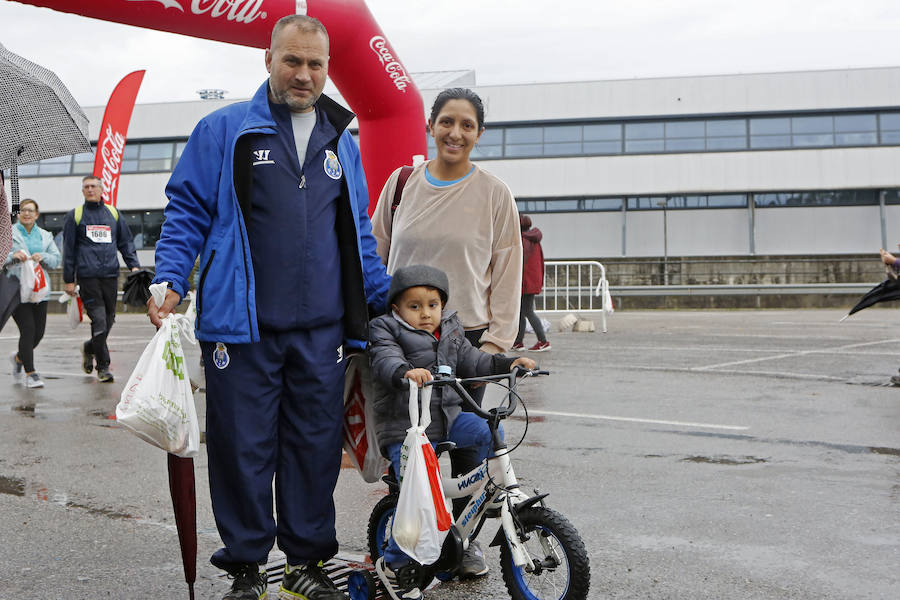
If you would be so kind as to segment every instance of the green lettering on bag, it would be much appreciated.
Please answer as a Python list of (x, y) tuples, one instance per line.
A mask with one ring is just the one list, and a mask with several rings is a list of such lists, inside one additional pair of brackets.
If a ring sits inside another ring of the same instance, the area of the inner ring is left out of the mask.
[(162, 355), (166, 368), (170, 370), (177, 377), (183, 381), (184, 379), (183, 356), (178, 355), (172, 350), (180, 345), (176, 343), (173, 344), (171, 340), (167, 340), (164, 347)]

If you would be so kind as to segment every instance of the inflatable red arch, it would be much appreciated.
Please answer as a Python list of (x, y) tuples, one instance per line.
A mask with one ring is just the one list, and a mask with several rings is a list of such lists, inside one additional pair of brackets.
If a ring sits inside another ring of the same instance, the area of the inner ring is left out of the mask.
[[(330, 35), (330, 60), (329, 75), (358, 119), (363, 163), (369, 187), (370, 213), (389, 174), (400, 165), (412, 163), (412, 156), (427, 152), (422, 98), (411, 78), (377, 24), (363, 0), (93, 0), (87, 2), (73, 2), (69, 0), (15, 0), (22, 3), (109, 21), (213, 40), (261, 48), (268, 47), (272, 27), (279, 18), (291, 14), (306, 14), (322, 21)], [(261, 79), (263, 61), (260, 55)]]

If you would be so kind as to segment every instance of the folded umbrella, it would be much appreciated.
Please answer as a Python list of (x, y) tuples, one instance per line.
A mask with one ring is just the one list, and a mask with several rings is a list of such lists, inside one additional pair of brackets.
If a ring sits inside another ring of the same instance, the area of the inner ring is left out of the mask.
[(194, 600), (194, 584), (196, 579), (197, 534), (196, 527), (196, 501), (194, 463), (192, 458), (182, 458), (170, 453), (167, 456), (170, 492), (172, 499), (185, 576), (189, 591), (189, 599)]
[(5, 270), (0, 270), (0, 330), (1, 330), (20, 303), (20, 282), (15, 276), (7, 277)]
[(154, 277), (154, 270), (146, 268), (142, 268), (129, 274), (123, 286), (123, 302), (127, 305), (135, 307), (145, 307), (150, 295), (149, 287)]
[(896, 300), (900, 300), (900, 279), (894, 278), (888, 278), (867, 292), (849, 312), (842, 320), (859, 311), (881, 302)]

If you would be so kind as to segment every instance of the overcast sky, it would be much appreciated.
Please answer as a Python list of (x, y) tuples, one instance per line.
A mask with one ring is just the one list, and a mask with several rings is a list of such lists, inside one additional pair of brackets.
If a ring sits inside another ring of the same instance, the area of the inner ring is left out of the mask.
[[(479, 85), (864, 67), (900, 65), (900, 0), (564, 0), (557, 2), (521, 0), (369, 0), (368, 6), (409, 72), (474, 69)], [(0, 0), (0, 45), (55, 72), (83, 106), (104, 105), (116, 83), (129, 71), (147, 69), (138, 103), (197, 99), (197, 89), (210, 87), (227, 89), (229, 98), (249, 97), (265, 76), (263, 51), (95, 20), (4, 0)]]

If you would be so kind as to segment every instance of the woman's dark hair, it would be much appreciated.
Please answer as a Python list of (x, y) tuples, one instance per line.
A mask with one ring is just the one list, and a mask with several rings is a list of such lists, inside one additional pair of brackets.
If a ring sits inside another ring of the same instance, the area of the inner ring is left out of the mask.
[(521, 231), (525, 231), (529, 230), (532, 226), (532, 221), (530, 217), (524, 214), (520, 214), (520, 225)]
[(480, 97), (474, 92), (467, 88), (456, 87), (446, 89), (439, 93), (434, 102), (431, 109), (430, 118), (432, 124), (435, 122), (440, 112), (444, 106), (449, 100), (458, 99), (466, 100), (474, 107), (476, 114), (478, 129), (481, 130), (484, 126), (484, 106)]

